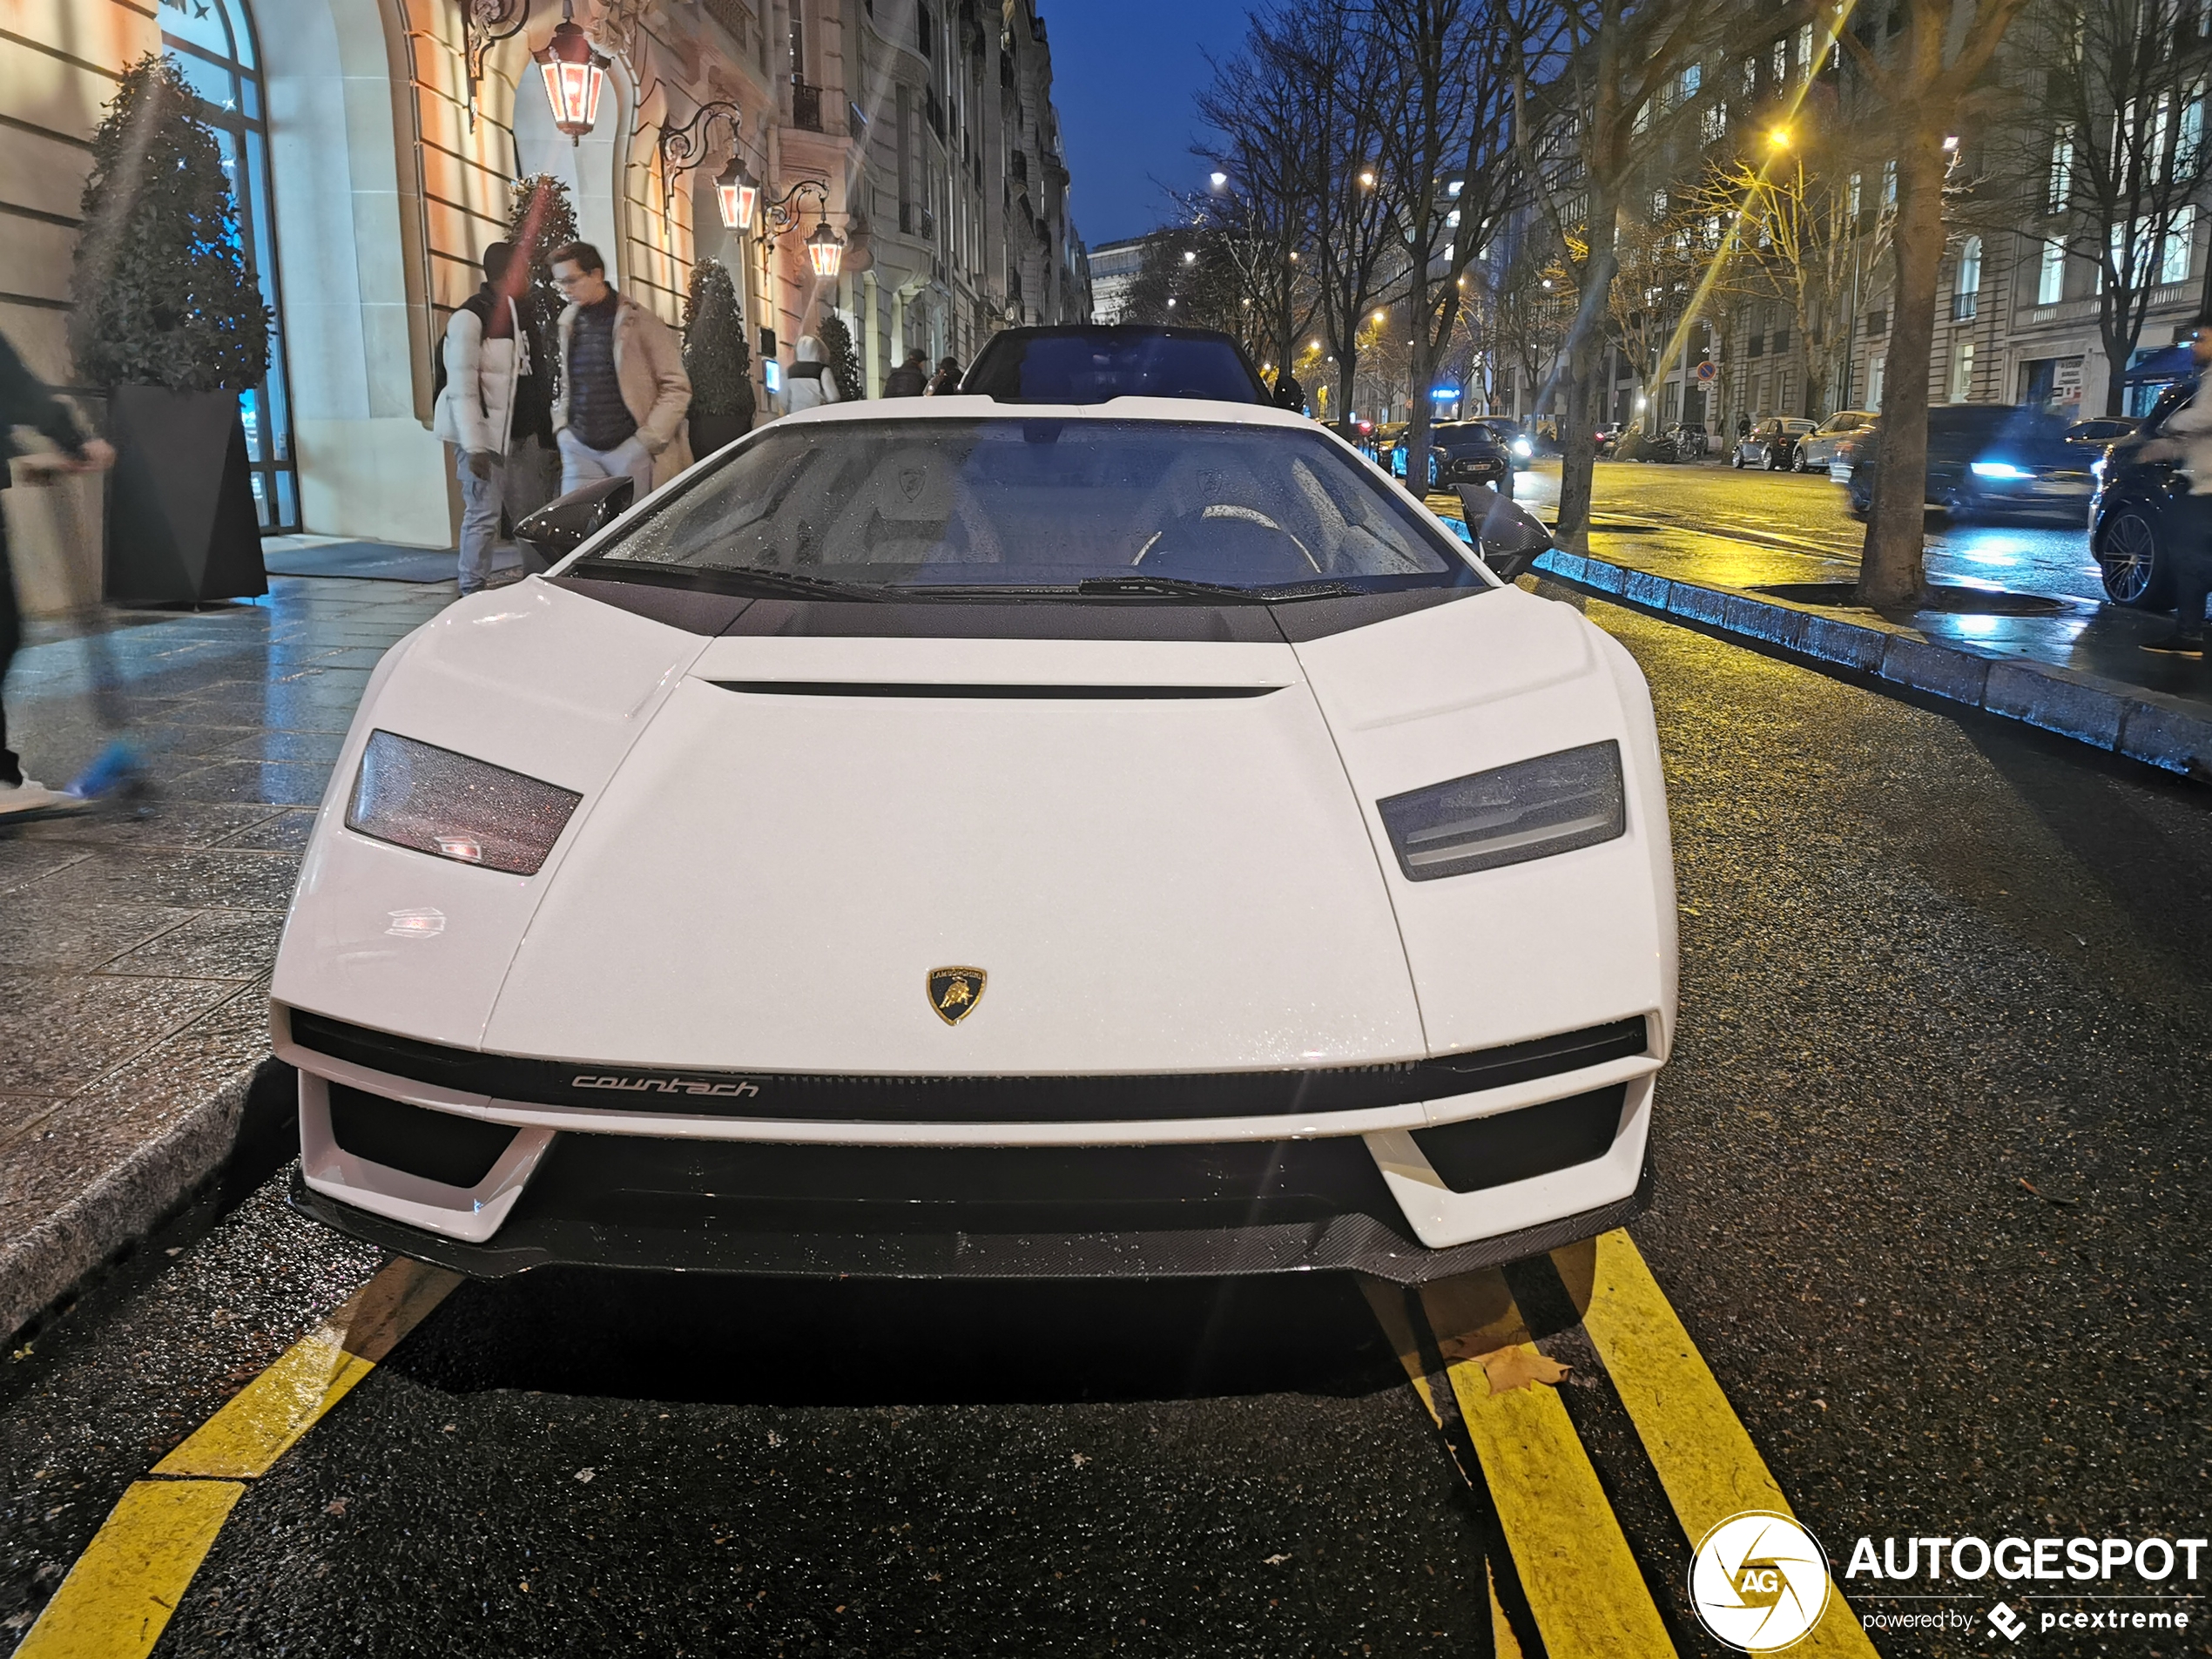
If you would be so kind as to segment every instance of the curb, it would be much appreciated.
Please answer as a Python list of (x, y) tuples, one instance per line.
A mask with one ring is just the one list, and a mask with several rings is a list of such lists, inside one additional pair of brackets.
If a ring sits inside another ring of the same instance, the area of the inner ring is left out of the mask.
[(2212, 765), (2212, 709), (2053, 665), (2007, 657), (1990, 657), (1919, 639), (1901, 630), (1737, 591), (1710, 588), (1554, 549), (1534, 561), (1534, 570), (1629, 605), (1757, 642), (1811, 662), (1845, 667), (1919, 691), (2019, 722), (2186, 777)]
[(118, 1255), (151, 1232), (222, 1166), (238, 1147), (254, 1089), (278, 1062), (267, 1058), (239, 1071), (157, 1138), (142, 1145), (26, 1232), (0, 1243), (0, 1332), (11, 1338)]

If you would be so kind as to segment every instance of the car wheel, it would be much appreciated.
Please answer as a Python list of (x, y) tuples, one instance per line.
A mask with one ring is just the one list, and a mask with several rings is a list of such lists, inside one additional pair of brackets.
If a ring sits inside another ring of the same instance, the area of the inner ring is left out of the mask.
[(1809, 473), (1812, 470), (1809, 456), (1800, 451), (1796, 459), (1792, 469), (1802, 474)]
[(2109, 516), (2096, 551), (2105, 590), (2113, 602), (2134, 608), (2161, 609), (2169, 600), (2170, 580), (2160, 560), (2157, 532), (2149, 516), (2140, 509), (2128, 506)]
[(1745, 465), (1743, 455), (1740, 448), (1733, 452), (1731, 458), (1731, 464), (1735, 469), (1743, 469)]

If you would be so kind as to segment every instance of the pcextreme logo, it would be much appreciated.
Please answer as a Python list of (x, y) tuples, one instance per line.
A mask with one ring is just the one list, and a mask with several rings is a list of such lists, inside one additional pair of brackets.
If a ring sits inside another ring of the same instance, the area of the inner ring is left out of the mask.
[(1736, 1650), (1768, 1652), (1789, 1648), (1812, 1632), (1827, 1607), (1831, 1591), (1826, 1556), (1816, 1538), (1793, 1519), (1778, 1514), (1754, 1511), (1735, 1514), (1712, 1528), (1699, 1543), (1693, 1557), (1689, 1582), (1690, 1602), (1702, 1623), (1716, 1640)]

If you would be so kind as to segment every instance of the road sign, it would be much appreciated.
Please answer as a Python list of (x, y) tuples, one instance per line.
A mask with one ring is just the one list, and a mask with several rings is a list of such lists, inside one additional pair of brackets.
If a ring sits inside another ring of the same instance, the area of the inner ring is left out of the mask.
[(1697, 365), (1695, 370), (1695, 377), (1700, 383), (1710, 383), (1717, 378), (1717, 366), (1710, 361)]

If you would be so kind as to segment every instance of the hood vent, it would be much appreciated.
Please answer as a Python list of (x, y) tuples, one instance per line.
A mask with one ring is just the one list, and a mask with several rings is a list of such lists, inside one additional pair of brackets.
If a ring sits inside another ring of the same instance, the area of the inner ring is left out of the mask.
[(745, 694), (794, 697), (833, 697), (880, 698), (1049, 700), (1153, 700), (1258, 698), (1284, 688), (1275, 685), (1159, 685), (1043, 684), (977, 684), (774, 680), (713, 681), (723, 689)]

